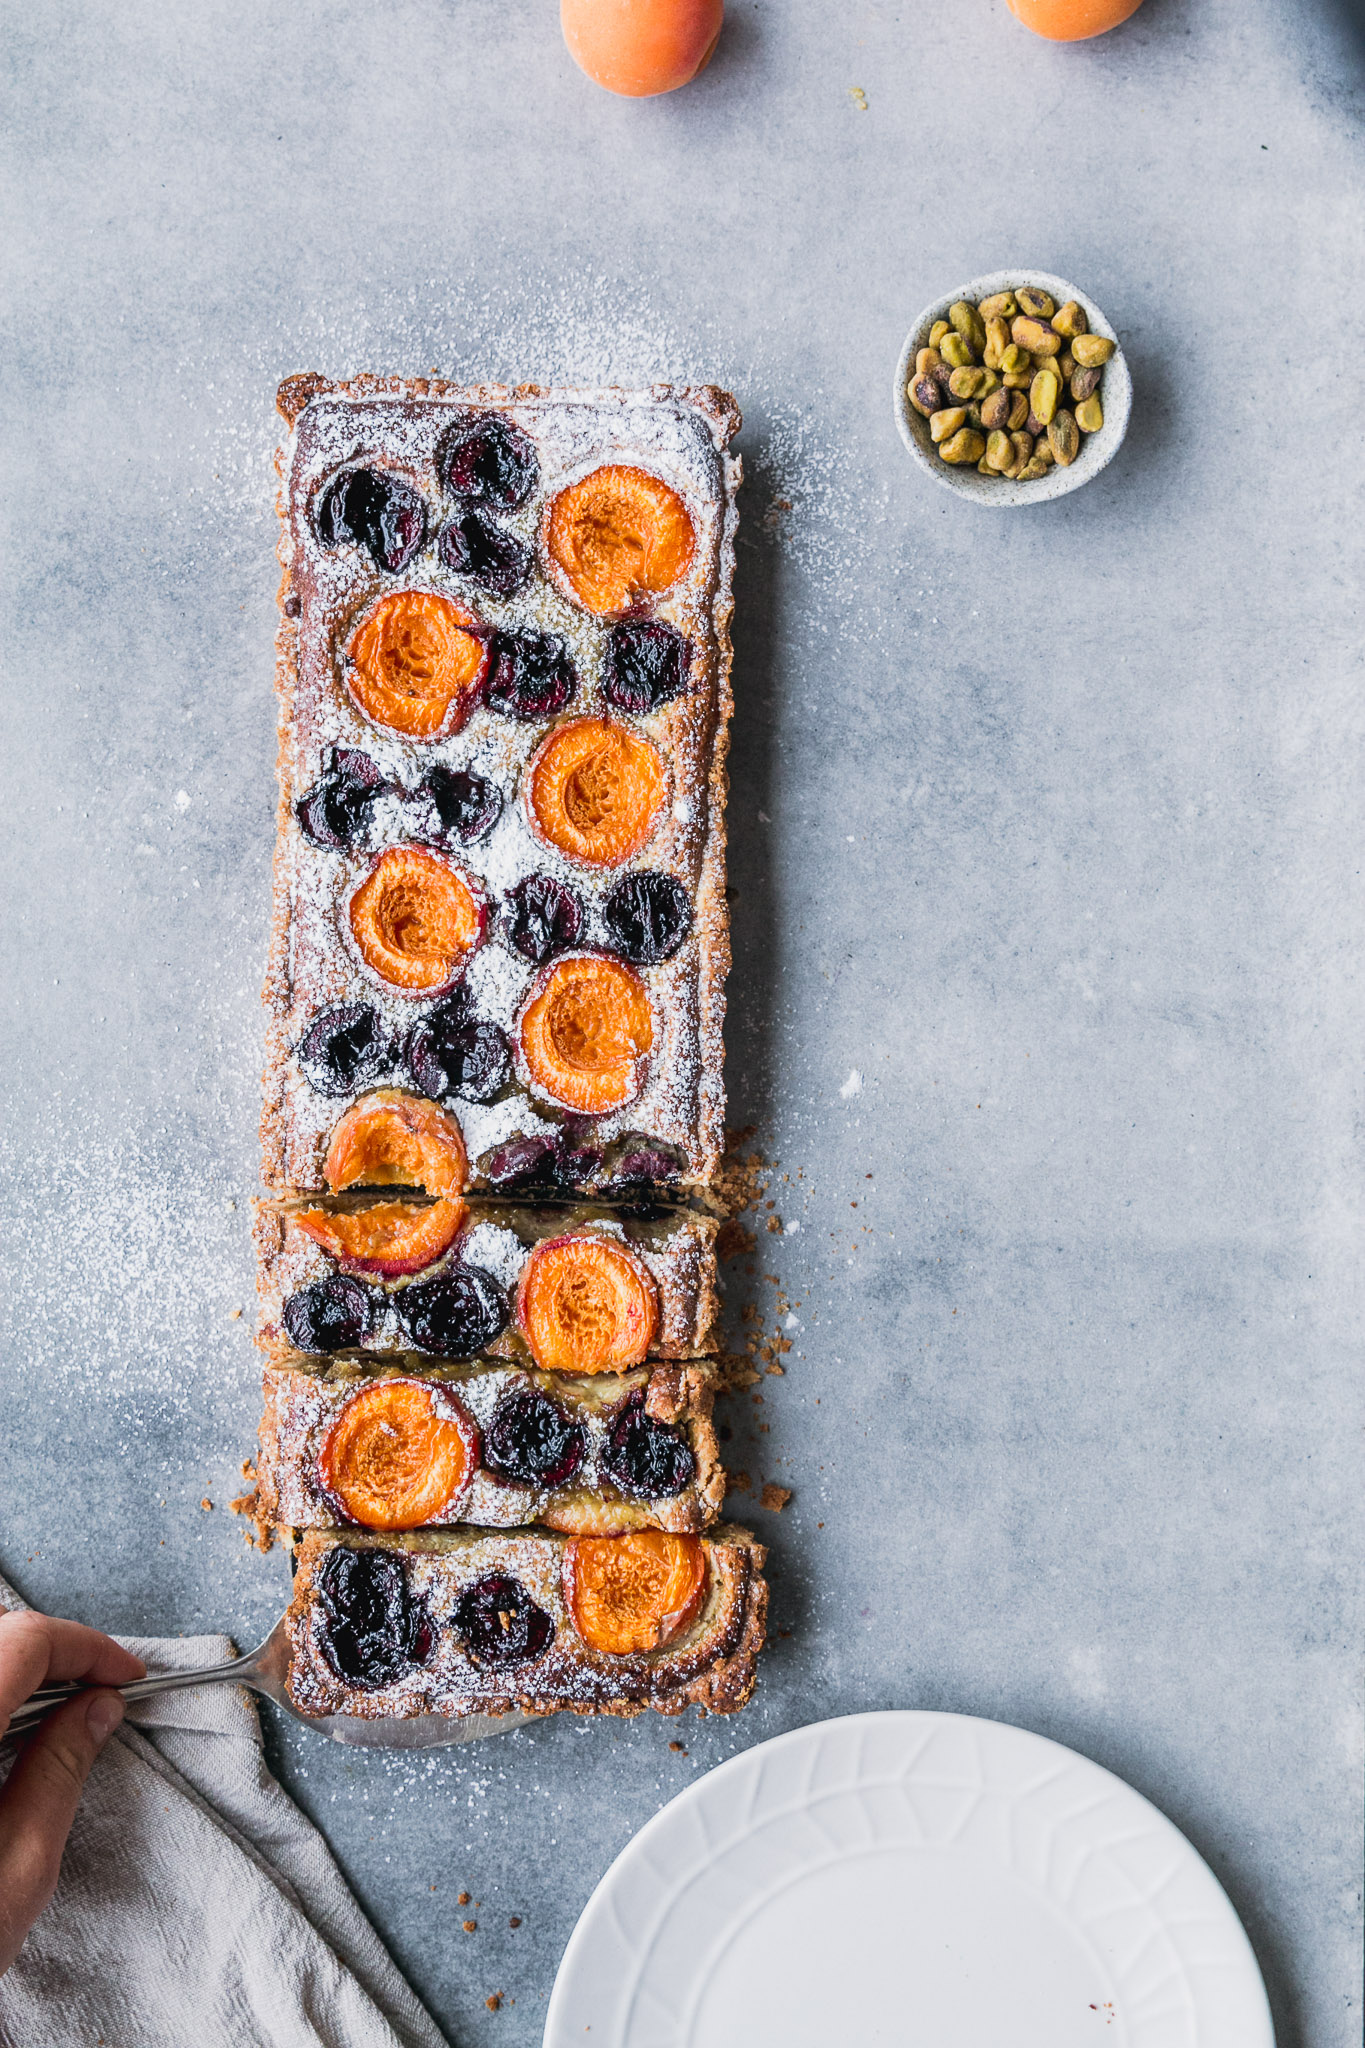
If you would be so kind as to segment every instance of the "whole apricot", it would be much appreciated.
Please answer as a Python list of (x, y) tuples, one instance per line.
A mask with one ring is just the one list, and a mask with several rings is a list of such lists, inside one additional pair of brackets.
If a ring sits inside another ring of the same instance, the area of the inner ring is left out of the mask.
[(1023, 24), (1043, 38), (1060, 41), (1083, 40), (1103, 34), (1130, 18), (1141, 4), (1141, 0), (1007, 0), (1011, 10)]
[(723, 21), (723, 0), (561, 0), (561, 25), (570, 54), (585, 73), (602, 87), (621, 96), (648, 97), (670, 92), (688, 83), (704, 69), (715, 49)]

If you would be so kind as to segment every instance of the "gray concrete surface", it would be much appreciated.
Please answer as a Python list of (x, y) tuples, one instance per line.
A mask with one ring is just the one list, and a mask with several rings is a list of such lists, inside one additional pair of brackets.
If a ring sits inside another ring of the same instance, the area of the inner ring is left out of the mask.
[[(615, 103), (567, 63), (550, 0), (47, 2), (5, 24), (4, 749), (5, 1255), (0, 1564), (33, 1601), (118, 1628), (262, 1630), (287, 1585), (225, 1510), (256, 1422), (248, 1234), (273, 796), (271, 394), (280, 373), (315, 366), (565, 378), (707, 376), (733, 385), (747, 414), (732, 827), (737, 940), (728, 1041), (734, 1120), (756, 1123), (785, 1221), (731, 1299), (800, 1300), (787, 1374), (731, 1414), (733, 1462), (795, 1489), (771, 1535), (777, 1636), (753, 1711), (730, 1725), (601, 1727), (557, 1726), (414, 1762), (354, 1756), (277, 1725), (272, 1752), (418, 1988), (458, 2042), (536, 2043), (561, 1946), (607, 1862), (659, 1803), (732, 1749), (809, 1719), (880, 1705), (933, 1705), (1004, 1717), (1078, 1746), (1155, 1798), (1207, 1854), (1245, 1918), (1269, 1981), (1282, 2048), (1359, 2042), (1362, 1545), (1358, 1248), (1361, 461), (1352, 398), (1365, 311), (1365, 42), (1331, 0), (1154, 0), (1110, 39), (1066, 50), (1028, 38), (995, 0), (950, 6), (736, 0), (713, 70), (671, 101)], [(1081, 280), (1126, 337), (1137, 393), (1127, 446), (1092, 488), (1038, 511), (989, 519), (916, 476), (892, 425), (887, 383), (911, 313), (953, 280), (1018, 260)]]

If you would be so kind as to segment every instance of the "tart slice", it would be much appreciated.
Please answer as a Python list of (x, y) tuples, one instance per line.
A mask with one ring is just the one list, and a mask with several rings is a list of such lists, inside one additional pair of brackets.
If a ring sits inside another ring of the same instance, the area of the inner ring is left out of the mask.
[(254, 1513), (261, 1531), (354, 1526), (387, 1531), (440, 1527), (512, 1528), (531, 1523), (586, 1537), (649, 1529), (686, 1534), (704, 1530), (718, 1515), (725, 1488), (711, 1417), (715, 1376), (706, 1361), (572, 1381), (488, 1359), (449, 1368), (411, 1357), (381, 1367), (351, 1356), (317, 1367), (299, 1359), (266, 1366)]
[(470, 1199), (376, 1192), (328, 1200), (258, 1203), (254, 1226), (258, 1263), (258, 1343), (272, 1357), (298, 1352), (318, 1357), (353, 1348), (381, 1356), (414, 1349), (450, 1359), (489, 1353), (576, 1375), (625, 1372), (650, 1358), (679, 1359), (707, 1355), (717, 1349), (716, 1223), (693, 1212), (667, 1212), (652, 1218), (624, 1217), (584, 1203), (559, 1210)]
[(440, 1715), (571, 1712), (628, 1716), (650, 1709), (672, 1715), (693, 1704), (720, 1714), (739, 1710), (750, 1698), (765, 1632), (767, 1591), (762, 1575), (765, 1551), (746, 1530), (724, 1526), (705, 1536), (642, 1531), (606, 1538), (568, 1538), (532, 1532), (480, 1536), (465, 1531), (405, 1537), (309, 1532), (301, 1546), (288, 1620), (292, 1652), (287, 1684), (296, 1709), (306, 1716), (343, 1714), (371, 1720)]
[[(622, 1201), (706, 1195), (716, 1177), (723, 1135), (722, 990), (729, 959), (724, 867), (731, 601), (739, 462), (727, 452), (739, 418), (729, 397), (711, 388), (601, 393), (300, 377), (280, 388), (289, 437), (281, 453), (280, 806), (267, 1003), (271, 1013), (262, 1129), (265, 1185), (278, 1195), (395, 1183), (367, 1130), (357, 1152), (354, 1128), (382, 1097), (390, 1123), (423, 1101), (458, 1127), (467, 1169), (438, 1192)], [(336, 1157), (350, 1146), (360, 1165), (340, 1181)]]

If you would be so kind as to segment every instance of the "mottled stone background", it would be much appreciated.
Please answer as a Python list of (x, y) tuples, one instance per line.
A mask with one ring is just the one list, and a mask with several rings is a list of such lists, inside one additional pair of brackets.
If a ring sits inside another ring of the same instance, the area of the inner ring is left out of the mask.
[[(1281, 2048), (1359, 2042), (1362, 1542), (1358, 1266), (1361, 440), (1355, 397), (1365, 312), (1365, 45), (1343, 0), (1150, 0), (1123, 30), (1081, 48), (1033, 41), (995, 0), (737, 0), (710, 73), (671, 100), (614, 102), (570, 66), (549, 0), (45, 1), (5, 25), (4, 876), (6, 1225), (0, 1565), (33, 1601), (120, 1629), (262, 1631), (285, 1597), (285, 1562), (252, 1554), (227, 1507), (257, 1416), (249, 1231), (273, 798), (271, 399), (279, 375), (307, 367), (570, 379), (707, 377), (733, 386), (746, 412), (732, 824), (736, 941), (728, 1046), (734, 1121), (754, 1123), (786, 1228), (730, 1286), (772, 1329), (776, 1276), (796, 1318), (786, 1372), (731, 1414), (733, 1463), (795, 1490), (783, 1515), (752, 1511), (771, 1546), (777, 1638), (745, 1718), (685, 1727), (557, 1725), (417, 1761), (352, 1754), (274, 1722), (273, 1755), (416, 1985), (459, 2042), (537, 2043), (556, 1963), (581, 1905), (615, 1853), (664, 1799), (733, 1749), (808, 1719), (882, 1705), (933, 1705), (1006, 1718), (1076, 1745), (1156, 1799), (1209, 1858), (1245, 1918), (1270, 1984)], [(1128, 444), (1095, 485), (1055, 505), (993, 517), (930, 487), (895, 437), (890, 376), (910, 317), (954, 282), (1014, 261), (1073, 277), (1125, 337), (1136, 389)], [(459, 1933), (461, 1887), (479, 1900), (477, 1935)]]

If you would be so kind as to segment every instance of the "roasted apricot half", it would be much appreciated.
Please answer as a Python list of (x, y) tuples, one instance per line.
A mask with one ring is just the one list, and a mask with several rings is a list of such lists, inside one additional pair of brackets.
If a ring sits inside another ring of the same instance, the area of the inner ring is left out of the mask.
[(576, 1538), (566, 1546), (563, 1570), (563, 1597), (580, 1638), (590, 1649), (618, 1656), (657, 1649), (674, 1640), (695, 1617), (706, 1590), (708, 1567), (704, 1546), (696, 1536), (641, 1530), (618, 1536)]
[(483, 936), (487, 910), (460, 872), (427, 847), (408, 845), (388, 848), (375, 862), (366, 878), (350, 899), (349, 922), (358, 950), (372, 972), (401, 994), (424, 997), (449, 987)]
[(375, 1529), (396, 1530), (421, 1527), (449, 1508), (467, 1485), (480, 1460), (477, 1424), (449, 1390), (407, 1378), (389, 1378), (364, 1386), (346, 1402), (327, 1433), (317, 1463), (322, 1486), (350, 1521)]
[(605, 1115), (633, 1100), (643, 1088), (655, 1025), (643, 980), (629, 967), (604, 955), (566, 955), (541, 974), (520, 1020), (519, 1037), (525, 1067), (532, 1084), (555, 1101), (584, 1115)]
[(469, 1211), (462, 1199), (445, 1197), (430, 1205), (401, 1202), (378, 1203), (348, 1214), (313, 1209), (299, 1213), (295, 1219), (299, 1228), (332, 1257), (342, 1272), (393, 1279), (423, 1271), (447, 1252), (467, 1223)]
[(585, 609), (600, 616), (617, 616), (630, 612), (671, 587), (686, 573), (695, 552), (695, 528), (682, 497), (660, 478), (634, 466), (606, 465), (560, 491), (552, 502), (546, 529), (546, 548), (551, 562), (570, 593)]
[(489, 673), (490, 644), (475, 616), (448, 598), (426, 591), (406, 590), (386, 595), (358, 626), (350, 641), (347, 684), (358, 707), (372, 723), (416, 739), (429, 740), (459, 732), (478, 703)]
[(533, 1250), (522, 1271), (516, 1301), (517, 1322), (537, 1364), (544, 1369), (581, 1374), (625, 1372), (644, 1360), (658, 1325), (658, 1300), (653, 1278), (638, 1257), (618, 1240), (590, 1233), (570, 1233), (541, 1243)]
[(344, 1114), (332, 1133), (323, 1169), (328, 1187), (334, 1191), (361, 1185), (420, 1187), (435, 1198), (458, 1195), (467, 1183), (468, 1161), (462, 1131), (456, 1117), (429, 1100), (394, 1089), (382, 1089), (363, 1097)]
[(547, 735), (530, 762), (524, 787), (528, 821), (534, 835), (575, 862), (594, 869), (615, 867), (639, 850), (650, 837), (668, 794), (668, 776), (661, 754), (653, 744), (621, 723), (585, 716), (562, 723)]

